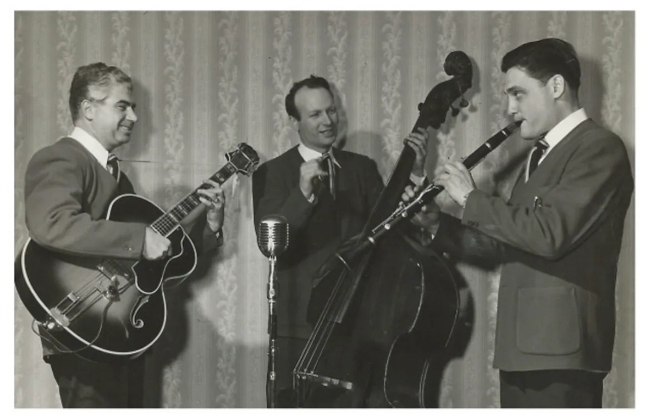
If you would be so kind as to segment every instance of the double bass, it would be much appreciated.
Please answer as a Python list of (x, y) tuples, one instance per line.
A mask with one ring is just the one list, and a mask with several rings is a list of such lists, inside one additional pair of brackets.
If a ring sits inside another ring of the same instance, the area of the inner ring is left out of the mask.
[[(405, 146), (388, 181), (360, 234), (342, 246), (317, 272), (308, 308), (308, 321), (313, 325), (313, 331), (293, 371), (293, 399), (297, 407), (425, 407), (435, 405), (429, 369), (432, 355), (449, 344), (459, 315), (459, 293), (454, 277), (444, 258), (422, 245), (409, 234), (410, 223), (401, 223), (398, 228), (382, 231), (381, 240), (365, 240), (382, 221), (391, 216), (399, 205), (415, 159), (415, 151)], [(460, 108), (469, 105), (462, 95), (472, 86), (472, 64), (464, 52), (454, 51), (445, 58), (444, 70), (452, 78), (435, 86), (418, 108), (420, 113), (412, 131), (420, 127), (439, 129), (450, 109), (455, 117), (460, 111), (452, 104), (460, 98)]]

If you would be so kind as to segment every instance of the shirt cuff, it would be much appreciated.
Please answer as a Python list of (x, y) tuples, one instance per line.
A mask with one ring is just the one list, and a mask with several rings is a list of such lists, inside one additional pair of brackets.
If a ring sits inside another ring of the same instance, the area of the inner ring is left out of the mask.
[(472, 190), (471, 190), (463, 196), (463, 201), (461, 205), (462, 208), (464, 209), (466, 206), (467, 205), (467, 201), (470, 195), (474, 190), (473, 188)]
[(416, 185), (417, 186), (422, 186), (426, 177), (426, 175), (421, 177), (419, 176), (417, 176), (411, 173), (410, 176), (410, 181)]

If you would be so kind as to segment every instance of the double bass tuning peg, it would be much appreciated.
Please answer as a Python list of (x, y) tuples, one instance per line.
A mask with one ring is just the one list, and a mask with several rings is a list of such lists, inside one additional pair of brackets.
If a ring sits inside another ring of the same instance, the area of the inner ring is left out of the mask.
[(463, 97), (461, 95), (461, 101), (459, 102), (459, 108), (457, 108), (453, 106), (450, 106), (451, 112), (453, 117), (456, 117), (460, 112), (460, 108), (465, 108), (469, 106), (469, 102)]

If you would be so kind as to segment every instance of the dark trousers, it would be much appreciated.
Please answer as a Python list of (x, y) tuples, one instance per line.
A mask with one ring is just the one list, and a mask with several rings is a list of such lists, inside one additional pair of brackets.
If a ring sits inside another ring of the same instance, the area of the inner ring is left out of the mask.
[(144, 355), (123, 365), (113, 365), (90, 362), (73, 355), (66, 354), (64, 355), (51, 355), (46, 357), (46, 361), (50, 364), (54, 377), (58, 384), (62, 407), (67, 408), (130, 408), (143, 407), (144, 373)]
[(539, 371), (518, 371), (514, 372), (500, 371), (501, 401), (501, 408), (602, 408), (603, 380), (607, 373), (602, 373), (573, 370), (541, 370)]

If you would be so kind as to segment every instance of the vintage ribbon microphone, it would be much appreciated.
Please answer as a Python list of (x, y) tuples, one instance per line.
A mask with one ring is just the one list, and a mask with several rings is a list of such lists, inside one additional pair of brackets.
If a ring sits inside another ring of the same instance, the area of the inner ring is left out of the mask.
[(276, 373), (275, 371), (276, 347), (277, 322), (276, 307), (276, 298), (277, 280), (276, 267), (277, 257), (287, 250), (289, 243), (289, 225), (286, 219), (279, 215), (268, 215), (263, 218), (259, 224), (258, 237), (258, 246), (261, 251), (269, 260), (269, 275), (267, 287), (267, 296), (269, 312), (268, 329), (269, 338), (266, 395), (267, 395), (267, 407), (272, 408), (276, 407), (275, 392)]

